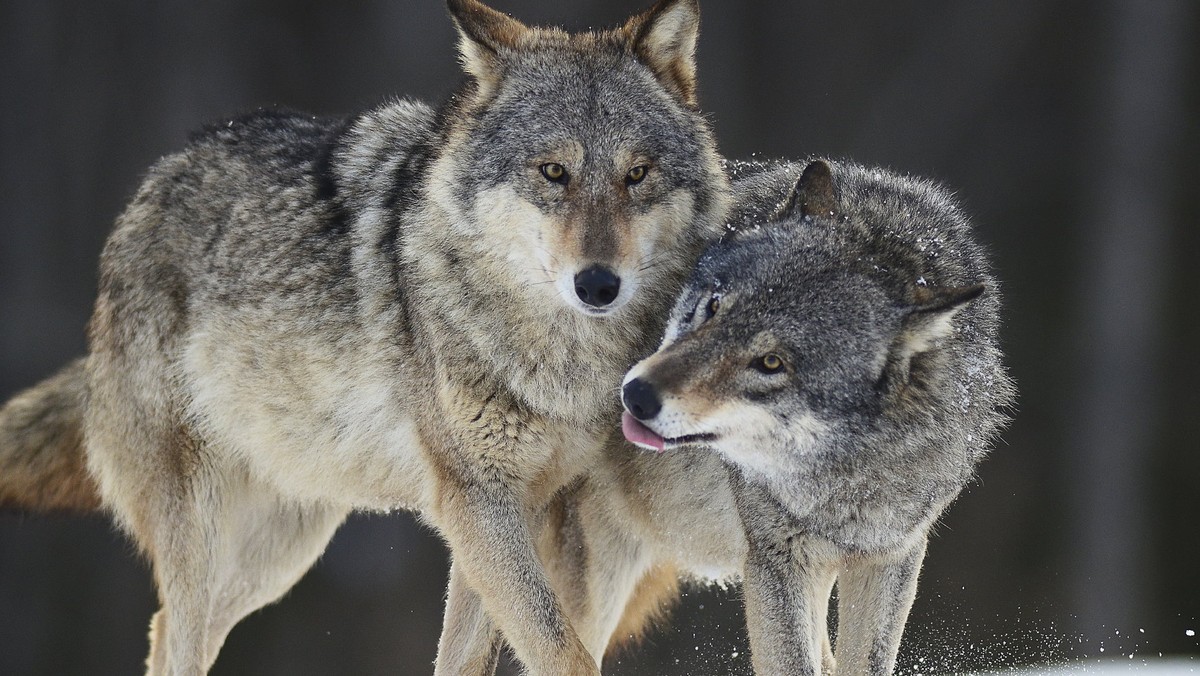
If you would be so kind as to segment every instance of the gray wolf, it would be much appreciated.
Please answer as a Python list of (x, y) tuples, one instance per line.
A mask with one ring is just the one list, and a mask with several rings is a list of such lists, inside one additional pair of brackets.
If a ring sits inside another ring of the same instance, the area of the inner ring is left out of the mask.
[[(743, 574), (752, 659), (757, 674), (891, 674), (932, 525), (967, 482), (1006, 419), (1002, 412), (1015, 397), (998, 345), (999, 295), (984, 252), (974, 238), (966, 218), (947, 192), (926, 181), (847, 163), (813, 160), (795, 181), (796, 165), (759, 166), (734, 185), (740, 195), (731, 217), (732, 232), (704, 254), (674, 308), (660, 349), (630, 369), (623, 384), (624, 434), (631, 442), (665, 455), (627, 462), (615, 474), (635, 481), (614, 502), (635, 500), (626, 522), (658, 521), (641, 529), (653, 533), (678, 528), (711, 532), (675, 554), (685, 569), (731, 556), (711, 547), (729, 525), (713, 515), (731, 498), (744, 530)], [(729, 483), (694, 484), (697, 454), (706, 452), (729, 467)], [(839, 589), (836, 662), (827, 631), (826, 613), (833, 584)], [(714, 497), (688, 512), (679, 512), (688, 491), (699, 488)], [(641, 484), (650, 462), (685, 455)]]
[[(537, 551), (553, 500), (594, 462), (620, 413), (616, 392), (627, 367), (651, 348), (675, 294), (704, 244), (719, 232), (730, 197), (709, 126), (696, 108), (694, 50), (699, 20), (695, 0), (664, 0), (614, 30), (576, 34), (524, 25), (473, 0), (449, 0), (467, 79), (440, 109), (401, 99), (341, 120), (269, 110), (225, 120), (195, 135), (184, 150), (157, 162), (118, 221), (101, 255), (99, 288), (85, 360), (11, 402), (0, 415), (0, 457), (39, 476), (6, 475), (1, 487), (10, 503), (37, 508), (58, 499), (31, 482), (71, 478), (78, 496), (61, 499), (86, 508), (91, 487), (151, 561), (162, 607), (152, 618), (149, 673), (201, 674), (211, 666), (227, 633), (246, 614), (280, 597), (306, 571), (350, 510), (416, 509), (448, 542), (453, 560), (437, 674), (473, 673), (493, 668), (502, 635), (531, 674), (595, 674), (604, 644), (585, 644), (568, 620)], [(86, 458), (86, 478), (68, 457), (72, 453)]]

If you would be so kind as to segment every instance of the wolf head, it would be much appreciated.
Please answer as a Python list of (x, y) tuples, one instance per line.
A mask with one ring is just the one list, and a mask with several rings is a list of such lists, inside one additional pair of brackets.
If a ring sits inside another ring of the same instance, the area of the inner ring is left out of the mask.
[(710, 130), (695, 106), (695, 50), (699, 14), (695, 0), (666, 0), (614, 30), (576, 34), (525, 25), (474, 0), (449, 0), (448, 7), (459, 31), (461, 59), (469, 80), (454, 98), (446, 123), (443, 151), (433, 166), (431, 196), (453, 223), (458, 246), (484, 264), (505, 265), (507, 291), (541, 304), (565, 305), (588, 316), (611, 315), (637, 297), (641, 288), (657, 285), (657, 272), (675, 265), (681, 243), (699, 250), (696, 222), (722, 199), (725, 183)]
[[(952, 318), (985, 290), (981, 284), (936, 288), (882, 270), (863, 242), (861, 225), (841, 220), (828, 165), (817, 160), (809, 165), (782, 207), (765, 226), (716, 245), (705, 254), (674, 309), (662, 347), (628, 372), (623, 388), (625, 436), (637, 444), (659, 450), (680, 444), (705, 442), (738, 466), (763, 474), (776, 474), (802, 454), (818, 452), (827, 440), (855, 434), (897, 407), (915, 371), (954, 333)], [(885, 209), (875, 218), (903, 217), (904, 209)], [(875, 222), (876, 229), (901, 228), (903, 223)]]

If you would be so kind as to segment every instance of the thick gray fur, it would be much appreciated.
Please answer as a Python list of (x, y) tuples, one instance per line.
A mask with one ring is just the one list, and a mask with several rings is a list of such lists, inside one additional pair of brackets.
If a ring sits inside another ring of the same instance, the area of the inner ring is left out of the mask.
[[(698, 444), (715, 452), (731, 467), (733, 496), (746, 534), (745, 586), (753, 659), (757, 674), (818, 674), (835, 670), (824, 615), (836, 579), (839, 609), (836, 673), (883, 675), (892, 671), (930, 528), (967, 482), (1006, 420), (1003, 411), (1013, 403), (1014, 388), (1004, 369), (998, 340), (1000, 295), (985, 252), (972, 233), (967, 217), (949, 193), (931, 182), (849, 163), (817, 161), (806, 164), (747, 164), (734, 168), (736, 199), (727, 235), (704, 254), (674, 309), (662, 347), (626, 375), (652, 385), (663, 409), (642, 423), (665, 439), (666, 451)], [(769, 374), (762, 359), (776, 355), (784, 366)]]
[[(528, 27), (473, 0), (449, 0), (468, 79), (440, 108), (400, 99), (341, 120), (270, 110), (220, 121), (153, 166), (104, 247), (87, 359), (5, 409), (7, 417), (37, 409), (63, 413), (42, 418), (56, 430), (32, 430), (15, 418), (0, 425), (19, 448), (5, 457), (40, 458), (31, 447), (53, 438), (66, 458), (82, 446), (102, 502), (151, 559), (162, 605), (151, 624), (150, 673), (196, 676), (210, 668), (227, 633), (242, 617), (285, 593), (319, 555), (350, 510), (414, 509), (446, 539), (454, 558), (437, 674), (489, 673), (503, 636), (531, 674), (595, 674), (606, 640), (579, 635), (568, 620), (536, 549), (549, 504), (593, 465), (620, 409), (614, 393), (626, 368), (651, 347), (683, 279), (724, 218), (729, 191), (707, 123), (695, 108), (693, 56), (698, 18), (694, 0), (666, 0), (612, 31), (577, 34)], [(581, 304), (571, 280), (581, 269), (605, 265), (621, 277), (621, 296), (600, 309)], [(549, 181), (546, 163), (563, 165), (572, 180)]]

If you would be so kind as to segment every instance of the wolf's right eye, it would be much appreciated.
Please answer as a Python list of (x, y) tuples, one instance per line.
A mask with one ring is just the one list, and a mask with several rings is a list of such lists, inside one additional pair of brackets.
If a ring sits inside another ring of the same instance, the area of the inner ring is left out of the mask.
[(540, 170), (543, 176), (548, 180), (552, 182), (561, 183), (565, 184), (568, 179), (568, 175), (565, 169), (561, 164), (555, 163), (547, 163), (540, 166)]
[(706, 318), (712, 318), (719, 310), (721, 302), (719, 296), (714, 295), (709, 301), (706, 307)]

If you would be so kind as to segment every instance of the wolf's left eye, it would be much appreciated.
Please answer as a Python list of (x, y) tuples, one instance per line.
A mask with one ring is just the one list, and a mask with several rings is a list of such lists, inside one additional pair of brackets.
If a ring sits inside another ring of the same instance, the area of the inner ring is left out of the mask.
[(626, 175), (626, 185), (636, 185), (644, 180), (648, 172), (648, 167), (643, 165), (641, 166), (637, 166), (629, 170), (629, 171)]
[(751, 366), (760, 372), (766, 374), (774, 374), (779, 372), (784, 368), (784, 363), (782, 359), (778, 354), (773, 353), (769, 353), (751, 362)]
[(565, 169), (561, 164), (555, 163), (547, 163), (540, 166), (540, 170), (543, 176), (548, 180), (558, 183), (566, 183), (568, 179), (568, 175)]

